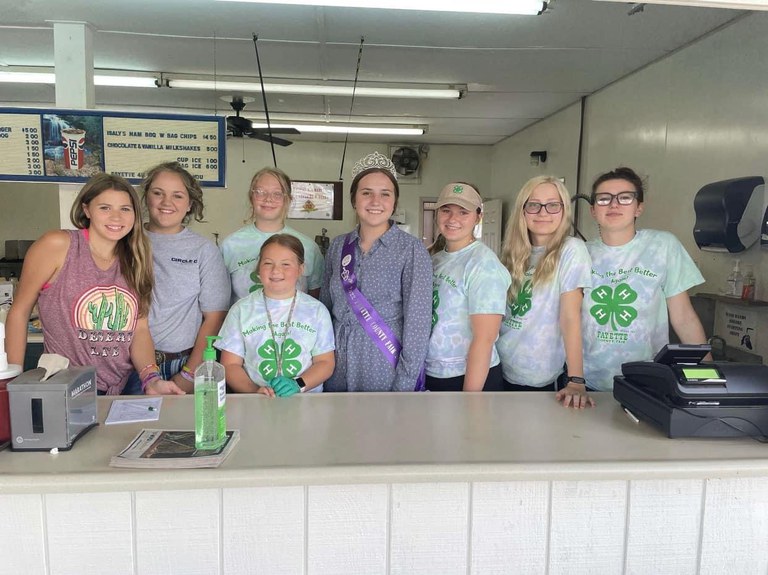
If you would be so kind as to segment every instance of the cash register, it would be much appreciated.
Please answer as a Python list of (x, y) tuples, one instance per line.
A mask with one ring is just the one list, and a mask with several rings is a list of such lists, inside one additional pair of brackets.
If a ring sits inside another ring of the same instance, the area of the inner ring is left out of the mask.
[(710, 352), (710, 345), (670, 344), (661, 349), (653, 361), (631, 362), (622, 364), (622, 375), (615, 376), (613, 393), (616, 400), (635, 417), (659, 427), (670, 437), (727, 437), (742, 436), (765, 437), (768, 433), (768, 366), (725, 362), (703, 362), (703, 358)]

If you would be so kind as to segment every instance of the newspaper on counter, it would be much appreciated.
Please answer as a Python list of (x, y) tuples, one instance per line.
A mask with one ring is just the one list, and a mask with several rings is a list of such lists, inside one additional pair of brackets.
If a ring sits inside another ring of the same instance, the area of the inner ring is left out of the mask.
[(221, 447), (215, 450), (200, 450), (195, 447), (195, 433), (190, 431), (145, 429), (139, 433), (123, 451), (111, 458), (109, 466), (128, 468), (201, 468), (218, 467), (227, 457), (239, 440), (239, 430), (234, 430), (227, 431), (227, 439)]

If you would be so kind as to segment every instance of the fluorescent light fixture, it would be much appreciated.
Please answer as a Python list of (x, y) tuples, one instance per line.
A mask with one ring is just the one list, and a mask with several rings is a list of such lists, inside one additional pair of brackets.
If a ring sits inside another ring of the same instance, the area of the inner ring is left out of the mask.
[[(355, 134), (364, 135), (385, 135), (412, 136), (423, 135), (425, 131), (423, 128), (383, 127), (348, 126), (344, 125), (310, 124), (284, 124), (272, 124), (272, 128), (276, 129), (281, 128), (294, 128), (303, 133)], [(252, 124), (253, 128), (262, 129), (267, 129), (267, 124), (254, 121)]]
[(51, 73), (15, 72), (5, 71), (0, 71), (0, 82), (9, 83), (21, 83), (44, 84), (55, 84), (55, 75)]
[[(682, 6), (693, 7), (716, 8), (721, 8), (739, 10), (768, 10), (768, 2), (765, 0), (644, 0), (644, 3)], [(626, 0), (598, 0), (601, 1), (616, 1), (626, 3)]]
[[(99, 86), (124, 87), (149, 87), (156, 88), (156, 83), (155, 76), (136, 76), (108, 75), (94, 74), (94, 85)], [(0, 71), (0, 82), (11, 83), (55, 84), (55, 74), (52, 72), (30, 72)]]
[[(454, 89), (426, 88), (399, 88), (358, 86), (354, 92), (356, 97), (413, 98), (418, 99), (460, 99), (462, 90)], [(257, 82), (243, 82), (211, 80), (177, 79), (170, 78), (167, 82), (170, 88), (226, 91), (237, 92), (261, 92), (261, 85)], [(268, 93), (306, 95), (341, 96), (351, 97), (353, 92), (352, 86), (344, 86), (305, 84), (283, 84), (265, 83), (264, 89)]]
[(449, 0), (219, 0), (223, 1), (248, 2), (267, 4), (298, 5), (333, 7), (369, 8), (451, 12), (500, 14), (515, 15), (539, 15), (547, 8), (547, 2), (540, 0), (474, 0), (470, 2), (460, 2)]
[(156, 79), (153, 75), (152, 77), (130, 76), (94, 75), (94, 85), (99, 86), (122, 87), (135, 87), (156, 88), (157, 86)]

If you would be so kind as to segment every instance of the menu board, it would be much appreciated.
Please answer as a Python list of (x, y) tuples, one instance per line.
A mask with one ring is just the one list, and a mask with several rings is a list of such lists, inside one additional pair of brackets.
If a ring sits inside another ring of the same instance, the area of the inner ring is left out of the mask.
[(177, 161), (205, 186), (223, 187), (225, 182), (225, 118), (213, 116), (160, 115), (76, 110), (43, 110), (0, 108), (0, 180), (70, 183), (83, 182), (96, 173), (103, 171), (123, 176), (133, 183), (140, 183), (146, 170), (162, 162)]

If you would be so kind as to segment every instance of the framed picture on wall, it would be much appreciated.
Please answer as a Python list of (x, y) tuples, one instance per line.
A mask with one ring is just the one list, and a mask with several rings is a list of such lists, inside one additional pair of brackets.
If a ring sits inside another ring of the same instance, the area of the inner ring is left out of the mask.
[(341, 220), (343, 216), (343, 187), (341, 181), (300, 181), (292, 180), (292, 201), (288, 211), (288, 218), (297, 219)]

